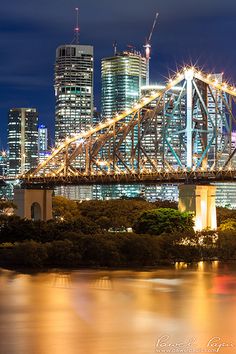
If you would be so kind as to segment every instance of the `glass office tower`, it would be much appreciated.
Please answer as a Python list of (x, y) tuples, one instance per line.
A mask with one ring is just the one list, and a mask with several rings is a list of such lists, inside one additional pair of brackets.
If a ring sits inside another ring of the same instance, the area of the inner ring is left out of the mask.
[(114, 56), (102, 59), (102, 118), (112, 118), (117, 113), (119, 113), (133, 106), (135, 102), (139, 100), (141, 92), (141, 86), (145, 84), (146, 76), (146, 60), (139, 52), (133, 51), (125, 51), (114, 55)]
[[(141, 97), (141, 87), (146, 83), (146, 59), (138, 52), (134, 50), (127, 51), (119, 52), (113, 56), (102, 59), (101, 75), (102, 77), (102, 108), (101, 106), (102, 119), (108, 119), (113, 117), (118, 113), (120, 113), (132, 107)], [(139, 186), (118, 186), (95, 186), (93, 190), (94, 198), (102, 199), (119, 198), (123, 196), (136, 197), (141, 194)], [(125, 143), (122, 143), (119, 149), (123, 156), (129, 155), (132, 144), (132, 136), (131, 135), (127, 135)], [(137, 140), (138, 130), (133, 136), (134, 144)], [(129, 117), (125, 118), (128, 122)], [(118, 166), (122, 169), (122, 165)]]
[(9, 163), (9, 176), (14, 177), (36, 167), (38, 163), (38, 114), (36, 108), (14, 108), (9, 111), (8, 130)]
[(55, 138), (56, 144), (64, 139), (87, 129), (92, 122), (93, 114), (93, 46), (74, 44), (76, 45), (64, 45), (57, 48), (56, 52), (55, 75), (55, 91), (56, 101), (55, 124)]

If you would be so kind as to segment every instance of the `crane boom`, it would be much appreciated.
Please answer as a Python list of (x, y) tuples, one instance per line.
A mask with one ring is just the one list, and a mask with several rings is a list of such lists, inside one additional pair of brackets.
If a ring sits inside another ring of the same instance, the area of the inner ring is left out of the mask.
[(156, 25), (159, 14), (160, 13), (156, 13), (152, 28), (150, 34), (148, 38), (147, 43), (150, 43), (154, 30)]
[(144, 46), (145, 50), (146, 62), (146, 84), (148, 87), (149, 83), (149, 65), (150, 61), (151, 45), (151, 41), (154, 30), (156, 26), (157, 21), (159, 14), (160, 13), (156, 13), (153, 24), (151, 31), (147, 40), (146, 39), (146, 44)]

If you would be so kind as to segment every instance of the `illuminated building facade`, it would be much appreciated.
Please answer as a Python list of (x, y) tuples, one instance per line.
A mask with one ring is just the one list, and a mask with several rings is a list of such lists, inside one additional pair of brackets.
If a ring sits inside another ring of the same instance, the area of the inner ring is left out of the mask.
[(87, 129), (91, 125), (93, 116), (93, 46), (74, 44), (76, 45), (64, 45), (57, 48), (56, 53), (55, 76), (55, 93), (56, 101), (55, 124), (55, 138), (56, 144), (68, 137)]
[(38, 151), (39, 163), (40, 163), (46, 159), (50, 154), (50, 151), (48, 151), (48, 129), (45, 125), (41, 124), (38, 128)]
[(8, 174), (8, 152), (3, 150), (4, 151), (0, 151), (0, 176), (7, 176)]
[(120, 113), (133, 106), (134, 102), (139, 100), (141, 92), (141, 86), (144, 85), (146, 78), (146, 60), (139, 52), (133, 51), (125, 51), (114, 55), (114, 56), (102, 59), (102, 118), (112, 118), (116, 113)]
[[(101, 101), (102, 105), (101, 110), (102, 119), (109, 119), (122, 112), (132, 107), (141, 97), (141, 87), (146, 83), (146, 73), (147, 69), (146, 60), (139, 52), (133, 50), (116, 53), (113, 57), (102, 58), (101, 78), (102, 76), (102, 94)], [(119, 191), (119, 187), (109, 188), (106, 186), (94, 186), (94, 196), (99, 195), (103, 198), (107, 198), (108, 195), (120, 195)], [(133, 142), (134, 144), (137, 140), (137, 130), (132, 138), (129, 134), (127, 137), (125, 143), (121, 144), (119, 151), (120, 150), (123, 156), (128, 155)], [(137, 187), (132, 188), (134, 194), (137, 195)], [(128, 116), (126, 120), (130, 120)]]
[(44, 125), (40, 124), (38, 128), (38, 149), (39, 153), (42, 152), (44, 152), (48, 150), (48, 128)]
[(8, 128), (8, 136), (9, 158), (9, 177), (15, 177), (24, 172), (36, 167), (38, 163), (38, 114), (36, 108), (14, 108), (9, 111)]

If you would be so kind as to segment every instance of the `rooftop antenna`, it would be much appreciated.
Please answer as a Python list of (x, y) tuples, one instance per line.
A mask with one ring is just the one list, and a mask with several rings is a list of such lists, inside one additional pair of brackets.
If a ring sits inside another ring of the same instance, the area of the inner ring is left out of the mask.
[(145, 50), (146, 62), (147, 66), (146, 79), (146, 84), (148, 87), (149, 83), (149, 67), (150, 63), (151, 45), (151, 41), (152, 37), (157, 21), (159, 14), (160, 13), (156, 13), (152, 28), (148, 38), (147, 37), (146, 44), (144, 46)]
[(116, 39), (113, 43), (114, 55), (115, 57), (117, 54), (117, 43)]
[(78, 45), (79, 43), (80, 28), (79, 27), (79, 8), (77, 7), (75, 8), (76, 14), (76, 27), (74, 28), (75, 36), (75, 44)]

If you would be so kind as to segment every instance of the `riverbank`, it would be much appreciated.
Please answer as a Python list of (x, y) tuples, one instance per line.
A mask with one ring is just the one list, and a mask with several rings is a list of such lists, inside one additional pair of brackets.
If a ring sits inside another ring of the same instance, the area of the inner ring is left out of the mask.
[[(142, 200), (90, 201), (78, 203), (59, 197), (55, 197), (53, 207), (54, 219), (47, 222), (21, 219), (15, 216), (0, 215), (0, 266), (13, 269), (44, 269), (61, 268), (72, 269), (87, 268), (91, 269), (105, 267), (109, 269), (115, 268), (156, 267), (164, 264), (169, 265), (179, 262), (192, 262), (216, 260), (236, 260), (236, 211), (222, 208), (217, 210), (217, 215), (219, 223), (218, 231), (193, 232), (193, 215), (189, 213), (181, 213), (176, 209), (176, 205), (171, 205), (166, 202), (149, 203)], [(133, 232), (122, 232), (132, 227)]]
[(108, 233), (89, 235), (83, 235), (76, 233), (68, 232), (63, 234), (63, 238), (49, 242), (40, 242), (33, 240), (26, 240), (19, 242), (0, 244), (0, 266), (4, 268), (13, 269), (49, 269), (56, 268), (73, 269), (88, 268), (93, 269), (97, 268), (118, 269), (146, 267), (156, 267), (166, 265), (172, 265), (177, 262), (184, 262), (189, 263), (193, 262), (219, 260), (227, 261), (236, 260), (236, 233), (232, 232), (219, 232), (217, 236), (213, 233), (205, 234), (163, 234), (159, 236), (134, 234), (135, 233), (124, 233), (118, 234)]

